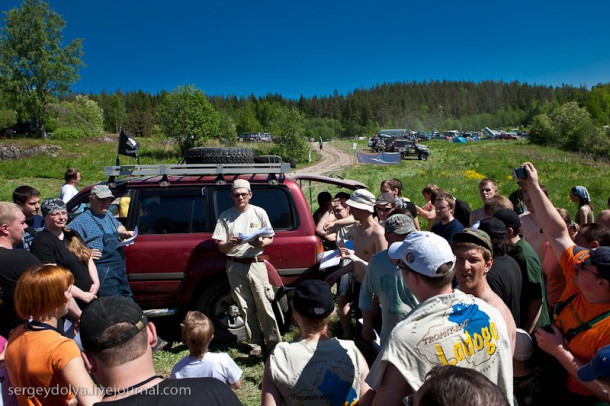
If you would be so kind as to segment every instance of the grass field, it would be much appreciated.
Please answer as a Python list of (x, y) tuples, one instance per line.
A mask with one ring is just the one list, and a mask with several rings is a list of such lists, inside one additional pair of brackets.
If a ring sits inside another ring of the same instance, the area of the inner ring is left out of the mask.
[[(565, 152), (552, 148), (535, 146), (522, 141), (486, 141), (464, 144), (453, 144), (442, 140), (424, 143), (430, 147), (431, 155), (427, 161), (412, 159), (404, 161), (399, 165), (383, 166), (363, 165), (346, 168), (340, 175), (365, 182), (376, 195), (382, 180), (393, 177), (401, 179), (405, 187), (404, 194), (419, 205), (424, 203), (421, 190), (427, 183), (434, 183), (470, 204), (473, 209), (482, 206), (478, 194), (478, 182), (485, 177), (492, 177), (498, 182), (500, 194), (507, 195), (515, 190), (516, 186), (510, 175), (513, 168), (526, 161), (532, 161), (540, 173), (541, 182), (547, 186), (551, 200), (557, 206), (566, 208), (573, 214), (577, 208), (568, 198), (569, 189), (576, 184), (587, 187), (593, 199), (596, 213), (605, 208), (607, 199), (610, 194), (610, 164), (606, 161), (596, 161), (588, 157)], [(42, 155), (34, 158), (0, 162), (0, 200), (10, 200), (12, 191), (17, 185), (28, 184), (40, 189), (43, 198), (56, 197), (63, 182), (63, 174), (68, 167), (77, 167), (82, 173), (81, 186), (104, 180), (103, 166), (114, 165), (117, 145), (116, 137), (107, 139), (103, 138), (88, 139), (77, 142), (56, 142), (33, 140), (1, 140), (0, 144), (24, 147), (43, 144), (58, 145), (63, 149), (54, 157)], [(262, 380), (263, 358), (249, 358), (245, 347), (234, 345), (227, 347), (217, 347), (213, 349), (228, 352), (244, 371), (243, 386), (235, 392), (245, 405), (260, 405), (260, 385)], [(180, 159), (175, 148), (159, 139), (139, 139), (141, 146), (141, 164), (166, 163), (177, 163)], [(171, 350), (155, 354), (155, 365), (159, 372), (168, 376), (173, 365), (186, 355), (186, 348), (177, 343)], [(353, 155), (352, 141), (331, 141), (334, 145)], [(121, 156), (121, 164), (134, 164), (136, 159)], [(284, 336), (284, 340), (292, 340), (297, 336), (294, 329)], [(357, 142), (359, 151), (367, 151), (366, 140)], [(372, 360), (370, 352), (364, 343), (360, 343), (365, 355)], [(335, 320), (333, 331), (338, 331)]]

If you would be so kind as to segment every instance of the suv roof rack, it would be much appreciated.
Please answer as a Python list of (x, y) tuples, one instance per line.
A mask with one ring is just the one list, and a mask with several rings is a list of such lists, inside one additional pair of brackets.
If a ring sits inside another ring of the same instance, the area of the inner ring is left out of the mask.
[(257, 163), (241, 164), (225, 163), (223, 164), (175, 164), (141, 165), (109, 166), (104, 168), (104, 173), (109, 177), (107, 184), (112, 187), (116, 186), (115, 176), (162, 176), (160, 186), (165, 187), (169, 186), (170, 182), (168, 176), (174, 175), (181, 176), (188, 176), (217, 175), (215, 183), (220, 185), (226, 184), (223, 175), (262, 174), (268, 174), (268, 183), (272, 185), (277, 185), (285, 176), (290, 170), (290, 163)]
[(110, 177), (121, 176), (137, 176), (188, 175), (230, 175), (253, 174), (282, 174), (290, 172), (290, 164), (286, 163), (230, 164), (225, 163), (223, 164), (174, 164), (140, 165), (108, 166), (104, 168), (104, 174)]

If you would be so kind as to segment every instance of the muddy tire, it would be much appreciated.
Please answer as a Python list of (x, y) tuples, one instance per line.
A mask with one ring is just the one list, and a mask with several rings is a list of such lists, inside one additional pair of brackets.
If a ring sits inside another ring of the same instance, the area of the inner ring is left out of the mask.
[(419, 160), (423, 160), (423, 161), (427, 160), (428, 156), (428, 154), (423, 153), (418, 156)]

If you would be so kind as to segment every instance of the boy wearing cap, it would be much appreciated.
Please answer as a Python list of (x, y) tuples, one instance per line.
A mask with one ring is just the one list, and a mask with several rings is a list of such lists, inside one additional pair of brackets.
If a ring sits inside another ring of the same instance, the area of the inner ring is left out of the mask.
[[(232, 183), (231, 194), (235, 206), (220, 213), (212, 238), (218, 241), (219, 250), (227, 256), (227, 275), (231, 287), (233, 300), (235, 300), (246, 323), (246, 338), (252, 347), (251, 355), (257, 356), (261, 354), (261, 345), (265, 344), (270, 352), (281, 339), (281, 334), (271, 304), (273, 297), (273, 290), (268, 280), (267, 269), (264, 261), (268, 259), (268, 255), (263, 255), (264, 247), (273, 243), (273, 230), (267, 214), (263, 208), (249, 204), (252, 196), (250, 183), (243, 179), (237, 179)], [(264, 228), (270, 229), (270, 234), (245, 243), (238, 237), (239, 233), (250, 234)]]
[(582, 382), (578, 380), (578, 369), (594, 358), (597, 351), (610, 344), (610, 247), (598, 247), (589, 250), (575, 245), (570, 237), (566, 224), (541, 189), (538, 180), (538, 172), (532, 164), (528, 162), (523, 164), (527, 177), (519, 182), (527, 192), (534, 207), (543, 232), (559, 262), (566, 280), (566, 287), (560, 298), (560, 302), (555, 306), (552, 333), (539, 328), (535, 334), (539, 347), (557, 360), (568, 373), (566, 384), (567, 393), (560, 393), (555, 389), (563, 387), (560, 383), (552, 392), (561, 396), (560, 401), (566, 404), (594, 404), (597, 398), (609, 402), (608, 393), (598, 381)]
[(522, 285), (522, 276), (520, 268), (517, 262), (511, 257), (507, 253), (510, 248), (510, 244), (506, 239), (507, 231), (503, 222), (496, 218), (490, 217), (480, 221), (478, 229), (488, 234), (493, 248), (492, 254), (493, 260), (492, 266), (486, 276), (487, 282), (491, 288), (502, 300), (506, 305), (510, 311), (517, 327), (520, 327), (520, 317), (521, 313), (520, 309)]
[(544, 293), (542, 270), (542, 266), (538, 257), (534, 251), (531, 245), (520, 236), (520, 231), (521, 225), (519, 216), (514, 210), (506, 209), (500, 209), (493, 213), (493, 217), (498, 219), (504, 223), (507, 229), (507, 239), (512, 245), (508, 253), (519, 265), (522, 276), (522, 287), (520, 309), (521, 313), (520, 318), (520, 327), (531, 334), (536, 326), (545, 326), (550, 324)]
[(395, 327), (372, 367), (367, 381), (376, 391), (374, 405), (396, 405), (405, 397), (415, 392), (424, 383), (427, 372), (437, 365), (449, 364), (476, 369), (501, 388), (512, 406), (512, 351), (506, 325), (500, 313), (485, 301), (451, 288), (455, 272), (454, 265), (456, 260), (448, 243), (441, 237), (429, 232), (412, 232), (401, 242), (392, 244), (388, 251), (389, 257), (398, 261), (398, 265), (402, 270), (404, 281), (420, 303), (408, 316)]
[(313, 279), (302, 282), (295, 288), (292, 303), (292, 313), (300, 331), (300, 340), (292, 343), (279, 343), (265, 365), (262, 390), (262, 406), (281, 405), (352, 405), (363, 401), (363, 397), (370, 389), (365, 380), (368, 373), (367, 362), (353, 341), (331, 338), (329, 334), (328, 323), (334, 311), (333, 296), (329, 285), (322, 281)]
[[(403, 282), (399, 268), (388, 258), (387, 249), (374, 255), (369, 261), (360, 292), (359, 307), (362, 311), (363, 319), (362, 338), (371, 342), (374, 338), (372, 314), (375, 294), (378, 298), (381, 305), (382, 319), (382, 326), (380, 334), (380, 340), (381, 346), (386, 342), (392, 330), (398, 322), (418, 304), (417, 300)], [(394, 214), (389, 217), (385, 223), (385, 239), (389, 245), (403, 240), (410, 232), (417, 231), (411, 217), (404, 214)]]
[(99, 297), (120, 295), (128, 297), (133, 296), (128, 280), (125, 265), (124, 252), (122, 247), (118, 247), (121, 239), (133, 237), (133, 231), (128, 231), (108, 210), (114, 197), (107, 185), (101, 184), (93, 187), (89, 195), (90, 207), (70, 223), (68, 228), (77, 231), (91, 250), (91, 254), (97, 268), (100, 284), (98, 293)]
[(512, 313), (499, 296), (492, 290), (487, 281), (487, 274), (490, 270), (493, 264), (493, 246), (487, 233), (479, 229), (466, 228), (461, 232), (454, 235), (454, 241), (452, 246), (453, 252), (456, 258), (455, 268), (458, 285), (458, 289), (465, 293), (470, 294), (486, 302), (499, 310), (506, 324), (511, 344), (512, 351), (514, 354), (516, 335), (516, 325)]
[(166, 379), (156, 374), (153, 363), (152, 350), (158, 339), (154, 324), (149, 322), (139, 306), (134, 302), (125, 297), (116, 296), (102, 298), (94, 301), (82, 312), (80, 330), (85, 362), (88, 368), (104, 388), (104, 397), (102, 402), (112, 402), (117, 405), (160, 405), (177, 406), (199, 404), (204, 399), (206, 405), (237, 405), (241, 404), (231, 389), (217, 379), (210, 377), (206, 378)]

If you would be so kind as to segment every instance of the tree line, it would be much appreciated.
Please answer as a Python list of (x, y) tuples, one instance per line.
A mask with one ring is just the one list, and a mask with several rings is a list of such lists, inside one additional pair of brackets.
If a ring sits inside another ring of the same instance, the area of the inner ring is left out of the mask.
[(152, 94), (142, 91), (117, 91), (94, 94), (74, 94), (69, 88), (78, 78), (78, 71), (82, 64), (82, 41), (77, 39), (62, 47), (61, 32), (66, 23), (43, 0), (24, 0), (21, 6), (5, 13), (4, 26), (0, 31), (0, 127), (26, 121), (34, 123), (43, 137), (49, 132), (53, 138), (79, 138), (104, 132), (117, 133), (121, 127), (136, 136), (144, 137), (161, 135), (177, 139), (182, 152), (187, 148), (204, 144), (212, 140), (229, 144), (234, 143), (241, 132), (268, 132), (279, 138), (275, 153), (303, 160), (307, 153), (306, 138), (325, 138), (369, 136), (383, 128), (405, 128), (416, 131), (449, 130), (477, 131), (484, 127), (530, 129), (532, 142), (600, 155), (610, 155), (610, 84), (599, 84), (591, 89), (567, 85), (553, 86), (497, 81), (438, 81), (383, 83), (367, 89), (361, 88), (344, 95), (335, 92), (331, 95), (288, 99), (277, 93), (263, 96), (208, 96), (192, 85), (179, 86), (175, 89)]

